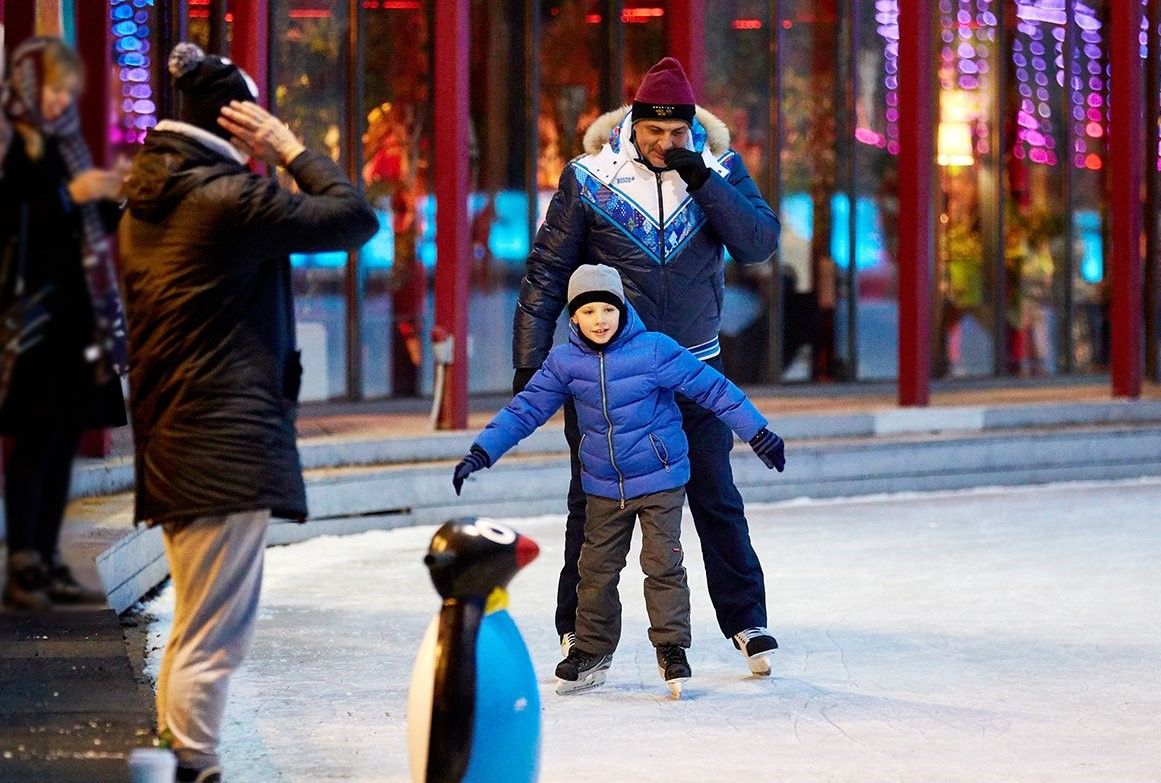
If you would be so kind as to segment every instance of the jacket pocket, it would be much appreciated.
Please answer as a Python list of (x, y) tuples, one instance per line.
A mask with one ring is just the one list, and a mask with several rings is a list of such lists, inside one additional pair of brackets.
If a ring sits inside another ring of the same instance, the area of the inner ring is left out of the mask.
[(669, 462), (669, 457), (667, 449), (663, 441), (653, 433), (649, 433), (649, 437), (650, 443), (657, 458), (660, 461), (666, 472), (670, 471)]
[(292, 403), (297, 403), (301, 387), (303, 368), (301, 362), (301, 351), (296, 350), (289, 353), (284, 370), (283, 393), (285, 399)]

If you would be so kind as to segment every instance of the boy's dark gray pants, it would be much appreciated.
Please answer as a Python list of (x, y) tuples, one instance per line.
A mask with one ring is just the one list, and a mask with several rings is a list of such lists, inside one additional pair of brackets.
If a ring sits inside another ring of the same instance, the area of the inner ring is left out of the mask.
[(688, 649), (691, 643), (689, 591), (683, 561), (680, 534), (684, 487), (627, 500), (622, 510), (620, 501), (589, 495), (587, 501), (587, 515), (579, 561), (580, 583), (577, 592), (576, 647), (588, 653), (611, 654), (617, 646), (621, 632), (621, 605), (618, 592), (619, 575), (625, 566), (636, 518), (640, 520), (642, 532), (641, 567), (645, 574), (644, 595), (650, 626), (648, 636), (653, 645), (675, 644)]

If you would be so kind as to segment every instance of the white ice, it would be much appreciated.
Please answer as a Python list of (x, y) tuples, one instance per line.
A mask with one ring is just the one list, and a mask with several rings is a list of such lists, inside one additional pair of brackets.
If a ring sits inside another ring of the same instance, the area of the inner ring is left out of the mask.
[[(560, 657), (553, 625), (555, 582), (561, 556), (563, 517), (503, 520), (539, 542), (542, 554), (511, 583), (511, 612), (523, 631), (540, 679), (543, 708), (542, 781), (582, 781), (1158, 781), (1161, 774), (1161, 479), (749, 506), (752, 538), (765, 568), (771, 629), (780, 642), (772, 678), (754, 678), (716, 626), (692, 522), (685, 519), (686, 558), (693, 601), (692, 678), (681, 701), (670, 701), (648, 643), (636, 548), (623, 575), (624, 633), (605, 687), (582, 695), (557, 696), (551, 671)], [(228, 780), (243, 781), (407, 781), (405, 701), (414, 652), (439, 603), (421, 561), (434, 527), (311, 540), (268, 550), (262, 612), (252, 653), (233, 681), (222, 749)], [(174, 596), (168, 587), (150, 606), (156, 646), (164, 639)], [(154, 651), (148, 664), (155, 672), (161, 651)]]

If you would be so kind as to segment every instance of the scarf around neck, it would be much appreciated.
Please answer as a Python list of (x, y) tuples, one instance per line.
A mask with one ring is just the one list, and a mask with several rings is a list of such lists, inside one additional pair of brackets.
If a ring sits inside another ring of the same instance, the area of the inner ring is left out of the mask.
[[(40, 111), (41, 95), (45, 77), (44, 50), (54, 39), (34, 36), (21, 44), (13, 53), (9, 78), (3, 87), (2, 104), (3, 110), (0, 114), (0, 177), (14, 131), (13, 122), (21, 122), (34, 128), (46, 137), (54, 137), (70, 177), (75, 177), (93, 167), (91, 155), (80, 133), (79, 115), (75, 101), (55, 121), (46, 121)], [(107, 362), (118, 375), (127, 373), (127, 361), (125, 320), (117, 285), (110, 244), (96, 202), (77, 204), (82, 220), (82, 264), (92, 306), (95, 326), (92, 345), (86, 349), (86, 356), (92, 363)]]

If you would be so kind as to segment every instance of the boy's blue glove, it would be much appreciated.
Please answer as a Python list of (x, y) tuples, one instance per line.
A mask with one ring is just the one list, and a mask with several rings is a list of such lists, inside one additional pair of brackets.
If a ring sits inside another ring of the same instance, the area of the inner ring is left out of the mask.
[(664, 154), (664, 159), (668, 167), (676, 171), (685, 182), (689, 191), (697, 190), (709, 179), (710, 172), (704, 161), (701, 154), (689, 149), (678, 147), (673, 147)]
[(749, 444), (768, 469), (776, 469), (779, 473), (784, 470), (786, 460), (784, 452), (785, 446), (783, 438), (763, 427), (754, 437), (750, 439)]
[(479, 445), (473, 444), (468, 454), (455, 467), (452, 481), (456, 494), (460, 495), (462, 486), (466, 478), (472, 473), (483, 468), (491, 467), (491, 460), (487, 453)]

